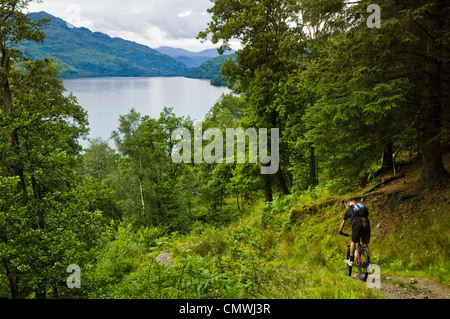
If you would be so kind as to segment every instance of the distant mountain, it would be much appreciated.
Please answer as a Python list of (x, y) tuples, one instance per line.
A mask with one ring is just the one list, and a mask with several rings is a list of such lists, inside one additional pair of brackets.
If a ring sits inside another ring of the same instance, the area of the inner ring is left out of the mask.
[[(200, 52), (193, 52), (183, 49), (164, 46), (156, 49), (158, 51), (163, 54), (165, 54), (173, 58), (179, 62), (184, 63), (187, 67), (191, 68), (195, 68), (212, 59), (219, 56), (217, 49), (210, 49), (204, 50)], [(226, 55), (232, 54), (236, 51), (228, 51), (223, 54)]]
[(200, 56), (212, 58), (219, 56), (217, 49), (208, 49), (198, 52), (194, 52), (179, 48), (174, 48), (166, 46), (165, 46), (154, 49), (162, 53), (168, 55), (172, 57), (185, 56), (187, 57)]
[(55, 57), (67, 65), (65, 70), (73, 77), (96, 77), (119, 76), (127, 77), (182, 76), (186, 75), (189, 69), (186, 65), (177, 61), (171, 57), (141, 44), (119, 38), (114, 38), (99, 32), (93, 32), (86, 28), (78, 28), (70, 27), (68, 23), (61, 19), (44, 12), (28, 14), (35, 19), (46, 17), (52, 20), (44, 29), (46, 37), (45, 43), (25, 42), (17, 47), (32, 59), (42, 59), (48, 57)]

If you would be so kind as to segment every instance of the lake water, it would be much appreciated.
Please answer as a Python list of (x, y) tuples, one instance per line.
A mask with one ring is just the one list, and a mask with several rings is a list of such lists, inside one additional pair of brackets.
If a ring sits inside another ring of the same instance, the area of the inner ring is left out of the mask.
[[(99, 78), (65, 79), (64, 84), (67, 92), (72, 92), (77, 98), (78, 102), (88, 113), (90, 128), (89, 138), (101, 137), (105, 140), (109, 139), (113, 130), (117, 129), (120, 115), (126, 115), (133, 106), (141, 114), (157, 118), (164, 107), (172, 107), (174, 113), (178, 116), (189, 116), (194, 120), (202, 120), (211, 108), (223, 94), (227, 94), (231, 92), (228, 88), (211, 86), (209, 80), (190, 79), (182, 77), (154, 77), (152, 78)], [(81, 143), (85, 148), (88, 144), (86, 141)]]

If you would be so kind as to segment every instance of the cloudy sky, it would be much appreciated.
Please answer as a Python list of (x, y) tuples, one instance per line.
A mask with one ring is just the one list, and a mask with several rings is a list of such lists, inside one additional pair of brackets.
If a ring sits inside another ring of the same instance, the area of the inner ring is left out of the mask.
[(74, 0), (44, 0), (41, 4), (32, 2), (29, 6), (29, 12), (44, 11), (68, 21), (77, 27), (83, 26), (92, 30), (105, 33), (113, 37), (119, 37), (157, 48), (161, 46), (170, 46), (195, 51), (216, 47), (210, 43), (201, 44), (196, 38), (199, 31), (203, 31), (210, 19), (207, 9), (213, 4), (208, 0)]

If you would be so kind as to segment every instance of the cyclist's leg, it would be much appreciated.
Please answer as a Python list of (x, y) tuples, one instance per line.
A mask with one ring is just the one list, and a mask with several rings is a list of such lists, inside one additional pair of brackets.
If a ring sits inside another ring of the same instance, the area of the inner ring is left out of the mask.
[(368, 244), (364, 244), (365, 249), (367, 252), (368, 256), (370, 256), (370, 252), (369, 245)]
[(354, 257), (355, 250), (356, 244), (356, 243), (352, 241), (350, 247), (350, 257)]
[(370, 224), (369, 225), (368, 223), (364, 225), (364, 228), (362, 234), (361, 233), (362, 241), (363, 245), (366, 250), (368, 255), (370, 256), (369, 244), (370, 242), (371, 237), (371, 233)]
[(360, 241), (361, 235), (361, 229), (360, 224), (355, 224), (352, 228), (352, 239), (350, 255), (352, 258), (354, 255), (355, 249), (357, 245)]

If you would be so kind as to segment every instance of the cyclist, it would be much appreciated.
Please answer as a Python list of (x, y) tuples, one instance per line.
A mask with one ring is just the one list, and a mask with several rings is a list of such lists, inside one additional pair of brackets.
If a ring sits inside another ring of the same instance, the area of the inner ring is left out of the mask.
[(371, 235), (370, 222), (368, 218), (369, 212), (366, 206), (363, 205), (352, 200), (348, 205), (348, 209), (344, 215), (344, 219), (341, 225), (338, 233), (341, 234), (347, 220), (350, 219), (352, 224), (352, 242), (350, 248), (350, 259), (345, 261), (351, 268), (353, 266), (354, 258), (355, 247), (361, 240), (369, 255), (369, 244)]

